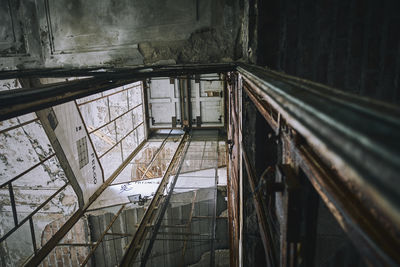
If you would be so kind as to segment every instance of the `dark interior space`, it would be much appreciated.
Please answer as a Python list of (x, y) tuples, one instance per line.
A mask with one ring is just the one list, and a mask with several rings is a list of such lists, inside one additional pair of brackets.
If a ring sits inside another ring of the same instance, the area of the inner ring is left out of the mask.
[(399, 92), (399, 51), (400, 3), (394, 0), (375, 1), (371, 0), (364, 1), (358, 0), (341, 1), (337, 0), (328, 1), (310, 0), (301, 1), (283, 0), (273, 0), (269, 1), (250, 1), (250, 9), (249, 16), (255, 16), (249, 21), (250, 29), (257, 29), (255, 33), (249, 33), (249, 44), (256, 52), (255, 63), (276, 70), (331, 86), (348, 92), (396, 104), (400, 103)]
[(400, 0), (117, 0), (0, 0), (0, 266), (135, 266), (241, 267), (246, 266), (292, 267), (326, 266), (400, 266), (400, 50)]

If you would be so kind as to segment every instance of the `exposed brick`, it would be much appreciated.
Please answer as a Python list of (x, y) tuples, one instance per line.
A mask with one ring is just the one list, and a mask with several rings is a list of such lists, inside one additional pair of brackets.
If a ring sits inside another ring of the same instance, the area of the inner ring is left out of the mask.
[(58, 247), (56, 247), (55, 250), (56, 261), (58, 266), (63, 266), (62, 251), (62, 249)]
[(55, 252), (51, 252), (48, 257), (49, 257), (49, 260), (50, 266), (55, 267), (53, 266), (57, 266), (56, 263), (56, 257)]
[(42, 234), (42, 238), (41, 243), (42, 246), (51, 238), (52, 234), (50, 226), (51, 225), (47, 225), (44, 230)]
[(76, 253), (71, 253), (71, 266), (79, 266), (78, 257), (77, 258), (77, 253), (75, 252)]
[(70, 257), (71, 259), (70, 251), (73, 252), (74, 248), (63, 247), (62, 249), (61, 247), (62, 251), (62, 256), (64, 264), (64, 266), (70, 266), (71, 264), (71, 262)]
[(85, 261), (86, 255), (88, 255), (87, 250), (88, 249), (80, 247), (78, 248), (77, 249), (77, 254), (78, 260), (80, 264), (83, 263), (84, 259)]
[[(43, 262), (41, 266), (80, 266), (79, 259), (82, 263), (87, 253), (87, 248), (74, 247), (63, 246), (65, 247), (56, 247), (48, 256)], [(63, 243), (87, 243), (84, 227), (86, 226), (83, 220), (79, 220), (74, 226), (67, 234), (62, 240)], [(65, 222), (67, 218), (61, 218), (61, 219), (54, 221), (45, 227), (42, 236), (42, 245), (46, 243), (51, 236), (60, 229)]]
[(46, 267), (50, 266), (48, 261), (48, 257), (46, 257), (39, 266), (42, 267)]

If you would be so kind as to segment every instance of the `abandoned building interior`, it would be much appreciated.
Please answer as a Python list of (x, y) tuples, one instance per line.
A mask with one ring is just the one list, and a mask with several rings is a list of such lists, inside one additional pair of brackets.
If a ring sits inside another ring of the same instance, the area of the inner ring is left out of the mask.
[(400, 44), (400, 0), (303, 0), (118, 0), (0, 0), (0, 266), (233, 266), (333, 266), (400, 266), (400, 261)]

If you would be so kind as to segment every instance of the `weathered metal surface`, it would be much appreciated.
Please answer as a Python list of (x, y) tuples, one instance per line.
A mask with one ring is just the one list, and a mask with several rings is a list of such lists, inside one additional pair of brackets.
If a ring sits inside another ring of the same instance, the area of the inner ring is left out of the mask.
[(400, 262), (399, 254), (395, 251), (400, 245), (400, 187), (396, 181), (400, 168), (399, 142), (396, 141), (400, 133), (400, 113), (399, 109), (371, 100), (359, 98), (340, 92), (328, 87), (257, 67), (241, 64), (238, 69), (244, 80), (244, 89), (260, 112), (275, 131), (289, 138), (283, 144), (292, 164), (301, 167), (342, 227), (368, 260), (374, 264), (392, 264)]
[(227, 111), (227, 129), (228, 138), (227, 147), (227, 158), (229, 158), (227, 169), (227, 174), (229, 178), (227, 183), (228, 187), (228, 212), (229, 218), (228, 218), (230, 241), (230, 266), (239, 266), (239, 236), (240, 232), (239, 203), (240, 200), (239, 195), (239, 152), (238, 148), (239, 144), (239, 132), (236, 110), (238, 110), (237, 93), (237, 76), (233, 73), (229, 73), (228, 77), (227, 86), (228, 92), (227, 96), (228, 100)]
[(30, 112), (38, 111), (38, 110), (51, 107), (60, 104), (82, 97), (108, 90), (120, 86), (134, 82), (135, 79), (114, 81), (97, 78), (92, 79), (87, 79), (63, 83), (64, 84), (50, 85), (40, 87), (19, 89), (5, 91), (0, 93), (0, 120), (4, 120)]
[(152, 77), (176, 77), (191, 74), (224, 72), (234, 69), (234, 64), (215, 64), (209, 65), (164, 66), (153, 66), (149, 68), (123, 69), (113, 69), (97, 72), (93, 69), (83, 70), (51, 70), (47, 71), (39, 70), (10, 71), (4, 72), (0, 72), (0, 79), (13, 78), (18, 78), (57, 77), (88, 76), (93, 78), (91, 78), (34, 88), (26, 88), (23, 90), (10, 90), (0, 93), (0, 120), (8, 119), (25, 113), (34, 111), (70, 101), (75, 99), (104, 91), (120, 86)]
[(391, 234), (391, 229), (388, 229), (378, 221), (374, 217), (369, 208), (365, 206), (349, 188), (342, 182), (340, 177), (323, 163), (313, 151), (308, 146), (301, 146), (296, 152), (299, 159), (299, 164), (310, 180), (314, 187), (344, 230), (357, 246), (367, 261), (374, 265), (397, 266), (396, 262), (400, 262), (400, 257), (397, 252), (399, 246), (399, 242), (397, 237)]
[(25, 78), (56, 77), (105, 77), (108, 79), (124, 78), (141, 75), (141, 79), (151, 77), (175, 77), (190, 74), (200, 74), (205, 73), (226, 72), (234, 69), (235, 64), (227, 63), (222, 63), (220, 64), (192, 64), (178, 65), (155, 65), (130, 68), (103, 68), (69, 69), (62, 68), (34, 69), (3, 71), (0, 72), (0, 79)]
[(148, 233), (149, 229), (155, 218), (156, 214), (156, 210), (163, 196), (163, 192), (169, 181), (171, 173), (175, 167), (176, 162), (177, 162), (182, 154), (184, 146), (188, 137), (186, 132), (181, 139), (180, 143), (171, 160), (165, 172), (161, 182), (150, 203), (133, 238), (130, 243), (128, 248), (125, 253), (123, 258), (119, 266), (130, 266), (134, 261), (142, 247), (142, 245)]
[(271, 241), (270, 232), (271, 226), (269, 226), (267, 221), (265, 208), (262, 202), (260, 192), (256, 190), (256, 187), (254, 170), (250, 163), (245, 150), (242, 150), (243, 159), (245, 164), (248, 179), (254, 200), (254, 204), (256, 209), (261, 238), (263, 243), (267, 266), (277, 266), (278, 260), (276, 259), (271, 246), (272, 245)]

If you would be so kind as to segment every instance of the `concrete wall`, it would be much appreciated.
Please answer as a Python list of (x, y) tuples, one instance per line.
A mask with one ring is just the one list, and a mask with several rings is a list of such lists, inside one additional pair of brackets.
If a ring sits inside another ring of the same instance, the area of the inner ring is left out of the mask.
[(122, 66), (157, 63), (215, 62), (231, 60), (239, 56), (235, 53), (237, 37), (239, 33), (239, 20), (235, 19), (239, 13), (238, 0), (232, 1), (220, 0), (216, 1), (208, 0), (142, 0), (132, 1), (66, 0), (56, 1), (42, 0), (38, 1), (0, 0), (0, 70), (11, 69), (54, 67)]

